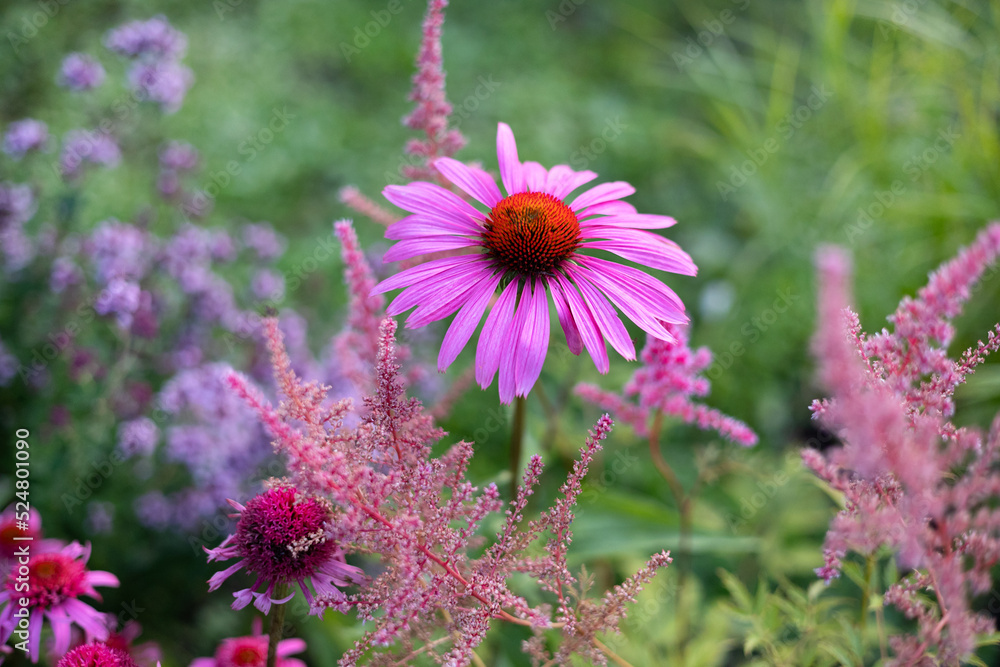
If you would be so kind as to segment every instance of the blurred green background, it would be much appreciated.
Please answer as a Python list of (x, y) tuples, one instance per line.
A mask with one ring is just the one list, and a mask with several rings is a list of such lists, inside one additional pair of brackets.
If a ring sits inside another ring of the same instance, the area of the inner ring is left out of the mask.
[[(689, 428), (672, 428), (663, 439), (667, 455), (690, 485), (696, 467), (717, 471), (696, 505), (696, 563), (687, 601), (675, 600), (668, 576), (657, 579), (618, 650), (636, 665), (675, 658), (674, 627), (682, 615), (700, 637), (686, 651), (688, 664), (737, 664), (743, 660), (742, 627), (722, 610), (726, 591), (715, 570), (724, 566), (754, 589), (780, 580), (809, 585), (834, 503), (801, 471), (795, 450), (814, 435), (806, 406), (816, 396), (808, 343), (814, 321), (812, 253), (822, 243), (844, 244), (856, 258), (856, 299), (866, 331), (878, 330), (901, 297), (922, 286), (928, 272), (970, 240), (1000, 210), (1000, 29), (1000, 2), (715, 0), (710, 2), (572, 0), (455, 2), (448, 8), (443, 49), (454, 120), (469, 142), (456, 157), (495, 169), (496, 122), (512, 125), (522, 159), (592, 169), (604, 180), (627, 180), (638, 190), (630, 200), (643, 212), (673, 215), (680, 223), (669, 232), (699, 263), (697, 278), (666, 277), (687, 304), (693, 320), (692, 345), (708, 345), (716, 354), (710, 404), (749, 423), (763, 438), (755, 451), (743, 451)], [(387, 14), (388, 2), (347, 0), (51, 1), (5, 0), (0, 11), (0, 127), (27, 115), (45, 120), (55, 133), (92, 124), (108, 113), (122, 89), (105, 86), (87, 109), (53, 84), (60, 61), (70, 50), (94, 53), (119, 80), (125, 68), (100, 43), (108, 28), (161, 13), (189, 37), (187, 63), (197, 78), (180, 112), (162, 119), (132, 150), (154, 154), (163, 139), (189, 140), (203, 152), (202, 184), (235, 159), (243, 168), (217, 199), (212, 219), (270, 220), (290, 241), (285, 270), (308, 256), (335, 219), (352, 216), (336, 193), (350, 183), (374, 198), (387, 183), (401, 183), (402, 146), (413, 134), (402, 125), (425, 4), (401, 0), (399, 14)], [(601, 586), (613, 583), (656, 549), (676, 547), (677, 512), (633, 433), (619, 428), (580, 512), (574, 558), (587, 561)], [(247, 631), (247, 619), (226, 611), (227, 601), (192, 589), (172, 598), (186, 573), (201, 581), (212, 571), (182, 543), (173, 552), (164, 536), (130, 537), (123, 523), (110, 545), (95, 545), (95, 556), (114, 562), (125, 586), (109, 595), (109, 609), (134, 597), (148, 610), (139, 619), (164, 646), (170, 665), (211, 653), (218, 638)], [(564, 392), (577, 379), (620, 388), (635, 367), (620, 360), (604, 378), (587, 361), (565, 356), (556, 337), (541, 382), (562, 416), (547, 423), (540, 403), (531, 402), (530, 447), (554, 460), (538, 506), (549, 500), (598, 411)], [(156, 171), (118, 169), (94, 174), (79, 216), (86, 227), (112, 216), (130, 220), (148, 199)], [(308, 318), (315, 348), (337, 331), (344, 297), (340, 263), (332, 258), (287, 300)], [(958, 422), (986, 425), (997, 410), (1000, 369), (991, 362), (959, 394)], [(348, 618), (298, 624), (310, 644), (309, 665), (330, 665), (358, 631)], [(954, 353), (973, 343), (996, 321), (1000, 279), (987, 279), (960, 321)], [(445, 425), (454, 438), (472, 438), (491, 409), (503, 414), (493, 389), (469, 391)], [(474, 473), (478, 481), (505, 480), (507, 434), (504, 426), (481, 445)], [(266, 125), (277, 109), (289, 116), (288, 127), (251, 158), (239, 148)], [(519, 633), (506, 630), (496, 635), (490, 665), (520, 664)], [(745, 500), (773, 486), (766, 507), (735, 523)], [(382, 227), (355, 217), (364, 244), (379, 244)], [(161, 579), (152, 573), (167, 552), (181, 557)], [(612, 464), (620, 452), (643, 463), (615, 474)], [(46, 19), (30, 38), (27, 24), (41, 13)], [(37, 172), (36, 181), (55, 184), (54, 174)], [(838, 593), (857, 593), (846, 580)]]

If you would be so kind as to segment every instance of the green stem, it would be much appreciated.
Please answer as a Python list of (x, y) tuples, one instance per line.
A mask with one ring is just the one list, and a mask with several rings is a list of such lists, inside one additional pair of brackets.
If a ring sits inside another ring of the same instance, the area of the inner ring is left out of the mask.
[[(691, 495), (686, 493), (676, 473), (663, 456), (658, 439), (662, 427), (663, 415), (661, 411), (656, 411), (649, 435), (649, 449), (652, 462), (657, 470), (665, 480), (678, 508), (680, 527), (677, 555), (678, 578), (677, 583), (677, 600), (679, 605), (685, 604), (684, 593), (690, 562), (690, 542), (692, 530), (691, 503)], [(683, 664), (688, 640), (688, 629), (684, 619), (686, 614), (682, 612), (676, 616), (678, 625), (678, 646), (679, 662)]]
[(516, 397), (515, 402), (509, 454), (509, 462), (511, 477), (511, 492), (510, 496), (512, 501), (516, 500), (520, 467), (521, 454), (525, 423), (526, 401), (525, 397)]
[[(272, 616), (269, 631), (269, 638), (267, 660), (267, 667), (276, 667), (277, 655), (276, 657), (277, 646), (282, 637), (286, 606), (285, 604), (279, 604), (274, 606), (274, 615)], [(275, 587), (274, 597), (282, 598), (287, 595), (288, 584), (280, 584)]]

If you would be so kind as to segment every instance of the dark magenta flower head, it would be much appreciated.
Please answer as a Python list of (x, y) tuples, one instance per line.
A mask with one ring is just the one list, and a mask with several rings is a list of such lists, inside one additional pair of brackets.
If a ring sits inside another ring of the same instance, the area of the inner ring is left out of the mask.
[(102, 642), (94, 642), (79, 646), (65, 654), (59, 661), (56, 667), (139, 667), (126, 651), (108, 645)]
[[(245, 506), (229, 501), (241, 514), (235, 533), (227, 537), (219, 547), (207, 551), (210, 561), (240, 558), (237, 563), (209, 579), (210, 591), (217, 590), (228, 577), (243, 568), (257, 576), (254, 585), (235, 593), (234, 609), (243, 609), (253, 600), (255, 607), (265, 614), (270, 611), (271, 604), (281, 604), (291, 599), (295, 591), (282, 598), (275, 598), (275, 589), (280, 585), (297, 583), (312, 608), (311, 612), (321, 616), (326, 607), (346, 608), (346, 597), (339, 587), (362, 582), (365, 577), (360, 569), (345, 563), (343, 550), (328, 536), (327, 524), (333, 519), (332, 509), (328, 501), (299, 493), (293, 486), (277, 485), (252, 498)], [(315, 596), (305, 584), (311, 581)]]

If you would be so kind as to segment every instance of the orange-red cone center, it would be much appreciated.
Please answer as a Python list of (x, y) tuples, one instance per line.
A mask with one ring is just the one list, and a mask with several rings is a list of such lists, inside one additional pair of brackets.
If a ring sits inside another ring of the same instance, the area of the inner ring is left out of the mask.
[(550, 273), (573, 254), (579, 244), (580, 228), (576, 215), (564, 202), (546, 193), (525, 192), (515, 194), (503, 199), (491, 210), (485, 225), (483, 245), (499, 267), (523, 275), (537, 275)]

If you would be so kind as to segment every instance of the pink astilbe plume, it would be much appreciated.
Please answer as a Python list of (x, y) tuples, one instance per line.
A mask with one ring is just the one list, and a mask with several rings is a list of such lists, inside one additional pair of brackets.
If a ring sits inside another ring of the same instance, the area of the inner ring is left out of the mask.
[(825, 565), (816, 572), (828, 581), (839, 575), (842, 560), (850, 550), (866, 557), (888, 548), (908, 575), (890, 585), (883, 598), (916, 622), (916, 634), (892, 638), (893, 665), (934, 664), (957, 665), (975, 650), (977, 635), (993, 630), (993, 621), (970, 608), (970, 599), (991, 589), (990, 569), (1000, 560), (1000, 513), (994, 500), (1000, 493), (1000, 415), (987, 437), (974, 427), (958, 429), (948, 419), (954, 411), (953, 390), (996, 345), (995, 335), (963, 354), (960, 362), (949, 359), (945, 349), (953, 334), (951, 323), (986, 267), (1000, 256), (1000, 223), (987, 227), (968, 248), (933, 274), (915, 299), (905, 298), (893, 317), (894, 331), (864, 336), (857, 315), (850, 308), (850, 259), (841, 251), (829, 247), (819, 252), (819, 313), (814, 345), (820, 381), (833, 396), (813, 403), (814, 416), (844, 444), (826, 453), (806, 449), (803, 460), (815, 473), (844, 495), (845, 508), (833, 520), (824, 543)]
[(415, 108), (403, 121), (407, 127), (424, 132), (426, 139), (412, 139), (406, 144), (405, 152), (418, 158), (421, 164), (403, 166), (403, 175), (413, 180), (440, 179), (432, 162), (439, 157), (450, 157), (465, 145), (466, 141), (460, 131), (447, 129), (452, 108), (446, 97), (441, 41), (445, 7), (449, 4), (447, 0), (430, 0), (424, 20), (422, 39), (416, 62), (417, 71), (413, 79), (413, 89), (408, 99), (417, 103)]
[(582, 383), (574, 391), (584, 399), (614, 414), (619, 419), (633, 426), (639, 435), (648, 437), (650, 417), (658, 411), (705, 430), (713, 430), (729, 440), (745, 446), (753, 446), (758, 440), (756, 433), (745, 424), (716, 410), (697, 403), (692, 399), (709, 395), (710, 382), (700, 374), (712, 364), (712, 353), (706, 346), (693, 350), (688, 345), (688, 326), (666, 323), (665, 327), (674, 340), (663, 340), (649, 336), (640, 357), (643, 366), (637, 369), (620, 394), (603, 389), (597, 385)]
[[(341, 548), (348, 559), (378, 559), (371, 578), (356, 580), (340, 594), (314, 595), (312, 609), (354, 610), (368, 630), (339, 663), (410, 664), (420, 654), (444, 664), (467, 665), (493, 622), (502, 621), (530, 627), (538, 634), (560, 629), (564, 639), (557, 655), (561, 659), (575, 653), (603, 665), (607, 660), (596, 634), (616, 630), (627, 603), (656, 570), (670, 562), (667, 554), (656, 554), (642, 570), (599, 600), (589, 600), (565, 564), (574, 507), (589, 465), (613, 425), (609, 417), (603, 417), (592, 432), (555, 505), (525, 526), (523, 519), (528, 499), (543, 473), (540, 457), (531, 459), (517, 498), (507, 512), (507, 524), (494, 543), (483, 550), (482, 521), (505, 506), (494, 484), (479, 488), (465, 478), (474, 445), (460, 441), (434, 457), (430, 448), (445, 435), (417, 401), (406, 396), (394, 345), (396, 322), (386, 318), (380, 325), (372, 394), (357, 408), (350, 399), (329, 402), (326, 387), (300, 381), (292, 371), (275, 319), (264, 323), (277, 379), (285, 400), (274, 409), (246, 379), (233, 372), (227, 382), (249, 403), (275, 439), (275, 449), (286, 456), (290, 477), (283, 483), (303, 494), (328, 501), (331, 511), (324, 538)], [(508, 587), (508, 580), (517, 572), (528, 573), (556, 603), (534, 606)], [(544, 643), (539, 638), (525, 648), (537, 658), (545, 653)]]

